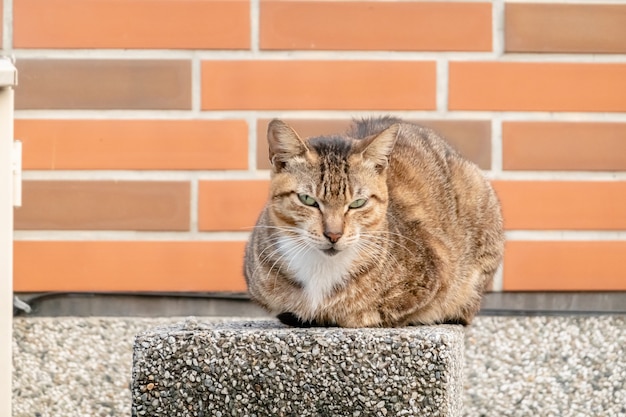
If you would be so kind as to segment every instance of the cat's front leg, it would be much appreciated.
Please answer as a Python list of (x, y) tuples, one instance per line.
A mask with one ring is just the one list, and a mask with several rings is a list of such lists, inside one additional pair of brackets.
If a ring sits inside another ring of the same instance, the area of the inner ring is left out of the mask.
[(340, 327), (354, 328), (373, 327), (379, 327), (384, 326), (383, 320), (381, 315), (379, 311), (373, 310), (369, 310), (353, 314), (348, 315), (338, 320), (337, 320)]

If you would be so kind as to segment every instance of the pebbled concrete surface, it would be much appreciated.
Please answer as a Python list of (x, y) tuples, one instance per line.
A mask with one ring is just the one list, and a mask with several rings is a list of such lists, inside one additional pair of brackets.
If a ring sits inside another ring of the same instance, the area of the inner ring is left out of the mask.
[(216, 324), (189, 320), (181, 324), (142, 332), (135, 340), (132, 382), (133, 416), (225, 416), (229, 415), (272, 416), (394, 416), (460, 417), (464, 334), (460, 326), (433, 326), (369, 329), (312, 328), (294, 330), (272, 320), (240, 321)]
[[(476, 318), (473, 325), (465, 330), (465, 370), (463, 415), (468, 417), (483, 416), (599, 416), (626, 417), (626, 316), (510, 317), (483, 317)], [(181, 322), (180, 318), (23, 318), (14, 318), (13, 417), (90, 416), (129, 416), (131, 412), (131, 392), (130, 387), (134, 335), (151, 328)]]
[(626, 320), (626, 316), (604, 317), (545, 317), (509, 318), (481, 317), (474, 328), (467, 329), (466, 338), (465, 413), (469, 416), (605, 416), (626, 417)]

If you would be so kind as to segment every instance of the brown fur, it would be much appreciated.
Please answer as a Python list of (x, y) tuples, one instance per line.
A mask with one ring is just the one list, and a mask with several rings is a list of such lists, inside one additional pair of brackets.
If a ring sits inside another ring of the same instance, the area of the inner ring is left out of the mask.
[[(274, 119), (268, 128), (268, 140), (273, 167), (269, 200), (262, 212), (246, 248), (244, 271), (250, 294), (254, 300), (289, 324), (335, 325), (348, 327), (393, 326), (455, 322), (469, 324), (479, 309), (482, 293), (489, 285), (501, 261), (503, 250), (503, 236), (500, 206), (494, 191), (477, 166), (463, 158), (431, 130), (390, 118), (357, 121), (346, 135), (318, 137), (303, 140), (284, 122)], [(350, 204), (359, 205), (361, 199), (367, 200), (363, 206), (350, 208)]]

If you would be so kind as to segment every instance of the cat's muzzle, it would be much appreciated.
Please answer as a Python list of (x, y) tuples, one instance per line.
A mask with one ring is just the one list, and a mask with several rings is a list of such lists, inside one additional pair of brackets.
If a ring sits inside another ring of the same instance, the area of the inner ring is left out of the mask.
[(341, 251), (337, 250), (334, 246), (329, 247), (331, 248), (321, 250), (323, 253), (329, 256), (333, 256), (339, 253)]

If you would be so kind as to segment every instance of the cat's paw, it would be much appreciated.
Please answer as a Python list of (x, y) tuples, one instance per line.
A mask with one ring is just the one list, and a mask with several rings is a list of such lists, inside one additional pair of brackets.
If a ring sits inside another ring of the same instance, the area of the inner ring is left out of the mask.
[(471, 323), (470, 322), (464, 318), (456, 318), (452, 319), (447, 319), (443, 321), (440, 323), (438, 324), (458, 325), (467, 326)]
[(289, 326), (302, 328), (319, 327), (332, 327), (332, 325), (318, 322), (314, 320), (303, 320), (294, 314), (290, 312), (285, 312), (277, 315), (278, 320), (282, 323)]

